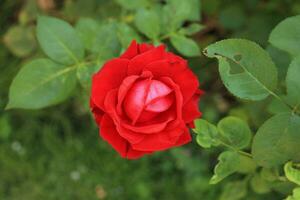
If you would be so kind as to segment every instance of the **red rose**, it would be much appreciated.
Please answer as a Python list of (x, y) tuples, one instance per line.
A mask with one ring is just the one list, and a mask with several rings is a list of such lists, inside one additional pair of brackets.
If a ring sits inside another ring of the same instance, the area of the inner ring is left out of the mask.
[(100, 127), (100, 136), (110, 144), (122, 157), (130, 159), (135, 159), (147, 154), (158, 151), (185, 144), (191, 141), (191, 137), (187, 125), (193, 126), (193, 120), (201, 115), (198, 109), (198, 101), (202, 91), (198, 89), (199, 85), (197, 78), (189, 68), (186, 61), (180, 57), (166, 51), (164, 46), (155, 47), (148, 44), (137, 44), (134, 40), (128, 49), (118, 58), (113, 59), (106, 62), (100, 71), (93, 76), (91, 96), (91, 109), (94, 115), (95, 120)]

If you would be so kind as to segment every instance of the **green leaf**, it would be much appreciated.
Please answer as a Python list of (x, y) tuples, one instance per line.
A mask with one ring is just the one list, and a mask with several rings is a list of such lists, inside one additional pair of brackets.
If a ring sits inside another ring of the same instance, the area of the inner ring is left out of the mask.
[(250, 144), (252, 134), (250, 129), (247, 123), (240, 119), (236, 117), (230, 117), (223, 118), (217, 125), (220, 135), (224, 138), (225, 142), (225, 143), (229, 144), (235, 148), (240, 149), (242, 149), (246, 147)]
[(118, 26), (118, 36), (119, 40), (122, 45), (123, 48), (128, 48), (132, 40), (136, 40), (138, 42), (142, 41), (141, 40), (141, 39), (137, 32), (132, 28), (128, 25), (124, 23), (119, 23)]
[(189, 57), (200, 56), (200, 50), (197, 44), (191, 39), (184, 37), (186, 36), (181, 35), (173, 34), (170, 38), (172, 44), (179, 52), (185, 56)]
[(91, 83), (93, 74), (97, 72), (102, 64), (96, 64), (92, 63), (90, 64), (80, 64), (77, 69), (76, 74), (80, 84), (81, 84), (82, 87), (88, 91), (89, 91), (91, 87)]
[(171, 11), (172, 9), (173, 16), (173, 20), (178, 22), (181, 23), (184, 21), (189, 20), (193, 21), (198, 20), (200, 20), (200, 1), (196, 0), (183, 0), (185, 1), (179, 0), (167, 0), (167, 5), (170, 6)]
[(293, 190), (293, 195), (291, 196), (289, 196), (285, 199), (288, 200), (299, 200), (300, 198), (300, 187), (296, 188)]
[(220, 154), (218, 158), (219, 162), (218, 163), (215, 167), (214, 170), (214, 174), (210, 180), (209, 184), (215, 184), (221, 181), (225, 178), (238, 170), (239, 164), (239, 155), (237, 152), (229, 151), (225, 151)]
[(276, 47), (289, 53), (294, 56), (299, 55), (300, 53), (300, 15), (296, 16), (290, 17), (284, 20), (275, 27), (272, 31), (269, 38), (269, 42)]
[(284, 166), (284, 169), (285, 175), (289, 181), (290, 181), (299, 185), (300, 185), (300, 164), (294, 164), (294, 163), (290, 161), (291, 162), (287, 162)]
[(239, 200), (244, 199), (244, 198), (247, 194), (247, 185), (245, 181), (235, 181), (227, 183), (223, 189), (221, 196), (219, 200)]
[[(291, 101), (293, 105), (300, 106), (300, 56), (299, 56), (292, 60), (292, 61), (288, 69), (286, 80), (287, 87), (287, 91), (288, 97)], [(300, 18), (299, 19), (300, 21)], [(300, 43), (299, 44), (300, 46)]]
[(12, 131), (12, 129), (9, 119), (6, 115), (2, 115), (1, 117), (0, 115), (0, 139), (8, 139)]
[(219, 144), (217, 139), (218, 135), (217, 129), (214, 125), (210, 123), (205, 120), (201, 119), (198, 119), (194, 121), (195, 125), (195, 129), (192, 130), (196, 133), (197, 133), (196, 139), (198, 144), (203, 147), (205, 148), (209, 148), (212, 146), (216, 146)]
[(124, 8), (130, 10), (138, 9), (139, 8), (144, 8), (146, 7), (151, 3), (147, 0), (116, 0), (116, 2)]
[(114, 23), (108, 23), (101, 26), (97, 34), (92, 47), (92, 51), (97, 54), (98, 60), (105, 60), (110, 59), (119, 55), (121, 49), (121, 45), (118, 38), (117, 31), (117, 25)]
[(261, 100), (267, 97), (276, 88), (277, 82), (277, 71), (275, 66), (268, 53), (255, 43), (244, 39), (227, 39), (208, 46), (203, 52), (209, 57), (216, 57), (219, 61), (219, 70), (223, 83), (231, 93), (241, 98), (251, 100)]
[(12, 26), (4, 36), (4, 43), (11, 52), (15, 55), (19, 57), (26, 57), (30, 55), (36, 48), (36, 42), (34, 34), (33, 29), (29, 27), (17, 26)]
[(91, 50), (94, 43), (95, 38), (100, 28), (98, 22), (93, 19), (89, 18), (80, 18), (75, 27), (77, 32), (83, 43), (86, 49)]
[(254, 138), (252, 146), (252, 153), (256, 162), (261, 166), (270, 167), (282, 164), (289, 160), (300, 160), (300, 152), (298, 151), (300, 144), (300, 136), (299, 132), (300, 128), (300, 117), (291, 113), (282, 113), (274, 116), (267, 120), (258, 130)]
[(14, 79), (10, 87), (9, 94), (9, 102), (6, 108), (16, 108), (37, 109), (56, 104), (66, 99), (72, 92), (76, 84), (75, 67), (66, 67), (60, 64), (54, 62), (48, 59), (37, 59), (27, 64), (23, 67), (21, 69)]
[(264, 194), (270, 192), (270, 190), (271, 190), (268, 182), (264, 179), (263, 179), (261, 175), (256, 173), (251, 179), (250, 182), (250, 184), (254, 192), (260, 194)]
[(84, 48), (80, 39), (78, 35), (71, 25), (64, 21), (56, 18), (43, 16), (38, 18), (37, 29), (37, 35), (38, 41), (46, 55), (55, 61), (63, 64), (70, 65), (79, 62), (84, 56)]
[(205, 28), (205, 26), (197, 23), (194, 23), (186, 27), (182, 28), (179, 30), (179, 34), (186, 35), (188, 35), (189, 36), (194, 34), (200, 31)]
[(160, 19), (156, 11), (155, 10), (139, 9), (135, 17), (135, 24), (139, 31), (146, 35), (149, 38), (154, 40), (158, 39), (158, 38), (160, 34)]

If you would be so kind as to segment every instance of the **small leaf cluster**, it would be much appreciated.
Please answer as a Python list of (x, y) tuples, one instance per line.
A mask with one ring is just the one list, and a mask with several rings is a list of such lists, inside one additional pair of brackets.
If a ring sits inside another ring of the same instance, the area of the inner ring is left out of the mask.
[[(217, 42), (208, 46), (203, 52), (208, 58), (217, 58), (219, 63), (218, 67), (220, 76), (223, 83), (230, 93), (242, 100), (251, 101), (260, 101), (268, 99), (272, 105), (274, 115), (267, 120), (257, 129), (255, 134), (251, 143), (250, 153), (246, 152), (247, 158), (251, 160), (255, 167), (254, 172), (247, 172), (250, 179), (250, 183), (254, 191), (258, 193), (265, 193), (269, 191), (277, 181), (299, 183), (300, 171), (293, 167), (298, 166), (296, 162), (300, 161), (299, 147), (300, 145), (300, 136), (299, 132), (300, 128), (300, 54), (300, 16), (295, 16), (286, 19), (279, 23), (272, 31), (269, 37), (269, 41), (274, 48), (287, 52), (290, 56), (291, 61), (287, 71), (283, 89), (279, 87), (278, 72), (277, 67), (267, 51), (254, 42), (244, 39), (228, 39)], [(237, 172), (243, 168), (239, 166), (239, 156), (246, 153), (240, 150), (248, 146), (251, 140), (251, 133), (248, 132), (249, 128), (247, 124), (243, 124), (239, 120), (229, 117), (221, 120), (216, 127), (208, 122), (203, 120), (197, 121), (195, 131), (197, 134), (197, 141), (200, 146), (206, 148), (222, 144), (227, 147), (232, 151), (226, 151), (220, 154), (218, 163), (215, 168), (211, 183), (216, 183), (232, 173)], [(265, 177), (265, 170), (276, 169), (271, 180)], [(299, 190), (298, 187), (288, 199), (299, 199)], [(279, 173), (282, 165), (289, 162), (284, 166), (286, 178)], [(223, 142), (225, 137), (228, 142)]]
[[(184, 56), (200, 56), (200, 51), (198, 46), (194, 40), (187, 38), (200, 30), (204, 27), (198, 23), (200, 19), (200, 5), (198, 0), (189, 0), (185, 1), (169, 0), (164, 4), (147, 0), (137, 1), (138, 0), (128, 1), (118, 0), (117, 3), (123, 8), (119, 18), (100, 21), (92, 18), (84, 17), (79, 18), (73, 26), (69, 23), (65, 21), (54, 17), (44, 16), (37, 16), (37, 26), (31, 28), (35, 29), (37, 42), (45, 56), (38, 55), (36, 58), (26, 62), (14, 79), (10, 87), (9, 94), (9, 101), (5, 109), (15, 108), (38, 109), (57, 104), (65, 100), (77, 91), (78, 86), (88, 93), (90, 89), (91, 79), (92, 75), (101, 68), (102, 64), (107, 60), (120, 55), (128, 46), (133, 39), (139, 42), (151, 42), (157, 45), (164, 41), (169, 40), (176, 49)], [(19, 38), (19, 33), (24, 37), (32, 37), (35, 43), (35, 37), (31, 34), (25, 34), (24, 30), (26, 26), (12, 28), (6, 35), (5, 40), (8, 47), (12, 46), (12, 50), (18, 56), (27, 56), (34, 50), (26, 47), (29, 46), (34, 47), (34, 45), (27, 45), (27, 43), (34, 43), (26, 38)], [(15, 43), (19, 42), (23, 46), (21, 48)], [(188, 26), (183, 25), (188, 22)]]

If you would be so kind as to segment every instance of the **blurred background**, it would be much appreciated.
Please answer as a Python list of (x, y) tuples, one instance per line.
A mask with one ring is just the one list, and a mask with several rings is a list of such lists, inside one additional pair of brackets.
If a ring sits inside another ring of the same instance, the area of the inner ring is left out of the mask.
[[(81, 18), (91, 18), (100, 22), (107, 21), (121, 21), (131, 26), (144, 41), (150, 41), (134, 27), (135, 11), (132, 11), (131, 0), (0, 0), (0, 162), (0, 200), (54, 200), (58, 199), (69, 200), (83, 200), (120, 199), (124, 200), (181, 199), (229, 200), (242, 199), (268, 199), (272, 200), (281, 199), (291, 191), (288, 186), (281, 185), (261, 194), (254, 192), (251, 185), (239, 196), (240, 191), (235, 189), (232, 181), (239, 179), (241, 175), (233, 175), (220, 184), (210, 185), (208, 184), (221, 149), (203, 150), (194, 141), (186, 146), (162, 152), (133, 161), (123, 159), (106, 143), (98, 137), (98, 130), (89, 112), (87, 103), (88, 93), (83, 90), (76, 90), (70, 99), (61, 104), (38, 110), (25, 110), (19, 109), (3, 111), (8, 99), (9, 87), (14, 77), (25, 62), (44, 55), (37, 43), (35, 33), (36, 19), (38, 15), (49, 15), (63, 19), (74, 25)], [(196, 19), (201, 25), (199, 31), (191, 36), (201, 49), (220, 39), (236, 37), (250, 39), (265, 47), (274, 59), (280, 72), (279, 77), (283, 79), (290, 58), (282, 52), (268, 45), (268, 36), (273, 27), (280, 21), (289, 16), (300, 14), (300, 0), (202, 0), (197, 3), (200, 18)], [(272, 106), (268, 106), (268, 100), (254, 103), (237, 100), (228, 93), (219, 79), (216, 62), (201, 56), (189, 59), (192, 69), (198, 76), (206, 95), (201, 101), (200, 107), (206, 120), (214, 123), (226, 115), (235, 115), (247, 120), (254, 130), (272, 113)], [(152, 6), (163, 6), (169, 2), (166, 0), (149, 0)], [(170, 50), (176, 52), (168, 40), (156, 41), (166, 43)], [(185, 20), (181, 27), (189, 27), (191, 20)]]

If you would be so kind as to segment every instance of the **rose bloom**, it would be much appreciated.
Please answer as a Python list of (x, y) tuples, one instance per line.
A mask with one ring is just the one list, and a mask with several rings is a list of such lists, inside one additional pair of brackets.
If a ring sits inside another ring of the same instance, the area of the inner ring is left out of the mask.
[(197, 77), (189, 68), (186, 60), (170, 52), (166, 51), (163, 45), (157, 47), (143, 43), (138, 45), (134, 40), (129, 47), (120, 57), (107, 61), (101, 69), (93, 76), (90, 102), (90, 106), (96, 122), (100, 128), (100, 136), (106, 141), (124, 158), (135, 159), (147, 154), (185, 144), (191, 141), (191, 137), (188, 127), (193, 127), (193, 120), (201, 116), (201, 112), (198, 109), (198, 100), (202, 93), (199, 89), (199, 83)]

